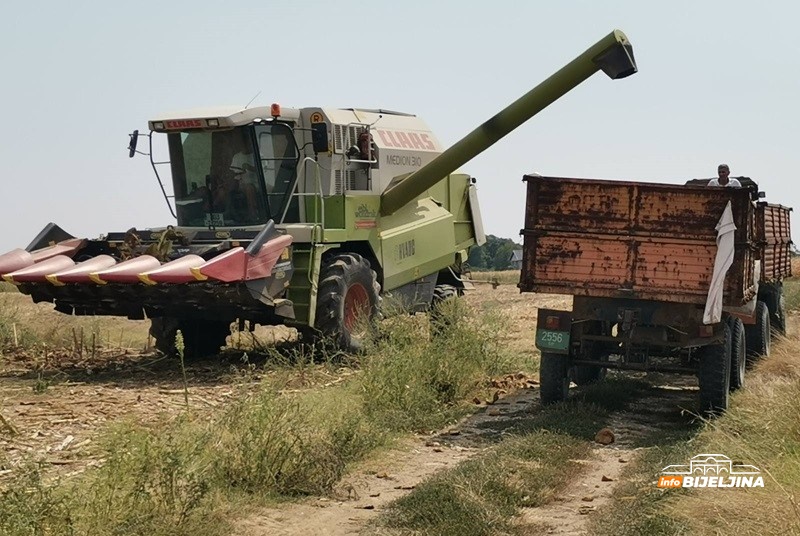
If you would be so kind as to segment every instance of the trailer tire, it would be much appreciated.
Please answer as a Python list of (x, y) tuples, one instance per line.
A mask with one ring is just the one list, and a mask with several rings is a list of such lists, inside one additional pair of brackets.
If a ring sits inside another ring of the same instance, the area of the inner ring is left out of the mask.
[(700, 411), (707, 416), (712, 416), (720, 414), (726, 411), (729, 403), (731, 352), (731, 332), (729, 327), (725, 324), (723, 341), (700, 348), (698, 371)]
[[(605, 378), (607, 371), (605, 367), (586, 365), (575, 365), (570, 368), (569, 374), (571, 379), (576, 385), (581, 386), (587, 385), (598, 382)], [(581, 345), (580, 356), (583, 359), (587, 359), (595, 361), (607, 361), (608, 357), (608, 351), (603, 351), (603, 344), (590, 340), (588, 341), (584, 340)], [(604, 328), (602, 323), (597, 321), (585, 325), (584, 329), (589, 333), (597, 335), (609, 335), (611, 332), (610, 327)]]
[(744, 331), (744, 325), (741, 319), (737, 317), (730, 316), (727, 323), (731, 332), (731, 368), (730, 390), (734, 391), (744, 387), (745, 381), (746, 355), (746, 347)]
[(568, 356), (561, 354), (555, 354), (542, 352), (540, 363), (540, 395), (542, 404), (550, 404), (566, 400), (568, 393), (570, 382), (568, 372)]
[(786, 335), (786, 321), (785, 302), (783, 294), (783, 286), (781, 282), (764, 284), (762, 298), (769, 311), (771, 330), (781, 335)]
[(579, 386), (587, 385), (598, 382), (605, 378), (606, 374), (606, 369), (602, 367), (587, 365), (576, 365), (570, 368), (569, 376), (574, 383)]
[(184, 344), (184, 358), (193, 359), (218, 354), (221, 347), (225, 346), (227, 337), (230, 333), (230, 322), (224, 321), (214, 321), (185, 318), (165, 317), (160, 317), (151, 319), (150, 335), (154, 337), (156, 349), (166, 355), (175, 357), (179, 355), (176, 345), (176, 337), (179, 329), (182, 333)]
[(771, 331), (769, 311), (767, 305), (762, 301), (757, 301), (755, 311), (756, 323), (754, 324), (745, 326), (745, 334), (748, 362), (752, 364), (761, 357), (768, 357), (770, 350), (770, 345)]
[(771, 319), (771, 325), (779, 335), (786, 336), (786, 317), (785, 300), (783, 294), (781, 293), (775, 297), (776, 301), (776, 310)]
[(360, 255), (353, 253), (334, 255), (322, 267), (318, 292), (315, 325), (317, 331), (334, 341), (338, 349), (348, 352), (356, 352), (362, 349), (362, 341), (355, 331), (359, 318), (366, 314), (370, 323), (378, 319), (380, 304), (380, 288), (375, 271), (371, 269), (370, 263)]

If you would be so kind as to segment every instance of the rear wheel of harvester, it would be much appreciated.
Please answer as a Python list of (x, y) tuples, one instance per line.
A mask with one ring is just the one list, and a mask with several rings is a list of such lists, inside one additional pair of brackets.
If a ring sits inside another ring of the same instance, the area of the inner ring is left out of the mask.
[(429, 316), (431, 330), (431, 334), (435, 336), (440, 335), (447, 327), (449, 323), (446, 313), (441, 308), (446, 301), (458, 298), (459, 294), (458, 288), (452, 285), (446, 284), (435, 285)]
[(168, 317), (160, 317), (151, 319), (150, 335), (154, 337), (156, 348), (166, 355), (177, 356), (176, 337), (179, 329), (182, 333), (184, 344), (184, 358), (196, 358), (218, 354), (221, 347), (225, 346), (227, 337), (230, 333), (230, 322), (224, 321), (215, 321)]
[(703, 347), (699, 351), (698, 379), (699, 385), (700, 411), (706, 415), (713, 415), (720, 414), (727, 410), (729, 401), (731, 353), (731, 332), (729, 327), (725, 324), (723, 341)]
[(743, 387), (745, 382), (746, 352), (746, 347), (744, 329), (744, 325), (741, 319), (733, 316), (729, 316), (727, 323), (731, 333), (731, 342), (730, 391), (738, 390)]
[(568, 397), (569, 383), (570, 383), (567, 364), (568, 362), (568, 356), (560, 354), (554, 354), (542, 352), (540, 364), (540, 396), (543, 404), (550, 404), (562, 401)]
[(745, 333), (747, 357), (748, 362), (752, 363), (762, 357), (766, 357), (769, 355), (770, 347), (771, 330), (769, 313), (767, 305), (761, 301), (757, 301), (755, 311), (756, 324), (745, 325)]
[(326, 262), (321, 271), (317, 303), (315, 328), (322, 334), (332, 338), (340, 349), (347, 351), (360, 351), (362, 335), (357, 332), (364, 325), (377, 319), (380, 301), (380, 286), (377, 281), (377, 276), (366, 259), (355, 253), (335, 255)]

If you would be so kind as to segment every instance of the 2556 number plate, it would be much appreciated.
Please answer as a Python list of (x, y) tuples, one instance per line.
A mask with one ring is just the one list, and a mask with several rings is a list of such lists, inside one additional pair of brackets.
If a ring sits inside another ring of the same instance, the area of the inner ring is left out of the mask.
[(536, 346), (541, 350), (547, 350), (556, 353), (569, 353), (570, 333), (566, 331), (554, 331), (543, 329), (537, 329), (536, 336)]

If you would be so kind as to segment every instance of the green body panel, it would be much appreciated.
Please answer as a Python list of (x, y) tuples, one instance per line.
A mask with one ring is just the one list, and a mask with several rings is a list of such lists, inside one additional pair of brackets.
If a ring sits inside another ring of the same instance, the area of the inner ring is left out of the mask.
[(384, 272), (384, 286), (389, 290), (447, 268), (455, 262), (455, 250), (454, 217), (450, 212), (430, 198), (422, 198), (404, 207), (391, 216), (386, 216), (381, 219), (382, 230), (380, 233), (381, 261)]
[(295, 315), (295, 323), (314, 326), (319, 274), (323, 253), (338, 246), (338, 244), (324, 244), (294, 243), (292, 252), (294, 267), (294, 273), (287, 291), (287, 298), (293, 303)]
[[(380, 197), (376, 195), (350, 195), (325, 198), (325, 228), (323, 242), (328, 245), (341, 244), (342, 249), (347, 250), (350, 242), (367, 242), (380, 263), (383, 274), (382, 287), (389, 290), (445, 269), (454, 263), (456, 253), (475, 244), (474, 230), (468, 204), (467, 189), (470, 183), (470, 176), (462, 174), (455, 174), (445, 178), (433, 186), (419, 198), (391, 216), (380, 216)], [(340, 214), (345, 228), (333, 228), (332, 224)]]
[[(325, 212), (324, 224), (326, 229), (345, 229), (345, 196), (340, 195), (324, 198), (324, 214)], [(307, 204), (314, 205), (310, 200)]]

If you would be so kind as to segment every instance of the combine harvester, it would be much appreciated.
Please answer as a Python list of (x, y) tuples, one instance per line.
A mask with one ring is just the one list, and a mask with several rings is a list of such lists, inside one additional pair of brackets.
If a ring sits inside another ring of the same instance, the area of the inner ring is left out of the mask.
[[(613, 31), (549, 78), (445, 151), (423, 121), (416, 116), (384, 110), (261, 107), (215, 109), (166, 114), (149, 122), (150, 160), (177, 226), (110, 233), (94, 240), (73, 237), (51, 223), (26, 247), (0, 255), (0, 274), (37, 302), (52, 302), (60, 313), (83, 315), (119, 315), (134, 319), (152, 318), (151, 331), (161, 351), (173, 354), (176, 331), (182, 330), (187, 356), (214, 354), (224, 345), (232, 323), (295, 326), (303, 335), (320, 333), (334, 337), (341, 349), (357, 349), (356, 321), (359, 316), (375, 317), (383, 294), (394, 296), (410, 311), (427, 310), (438, 301), (462, 294), (469, 247), (485, 242), (474, 179), (455, 170), (599, 70), (616, 80), (637, 72), (630, 43), (621, 31)], [(154, 161), (153, 137), (167, 136), (169, 161)], [(173, 195), (168, 195), (159, 171), (170, 170)], [(138, 131), (131, 135), (130, 156), (137, 152)]]

